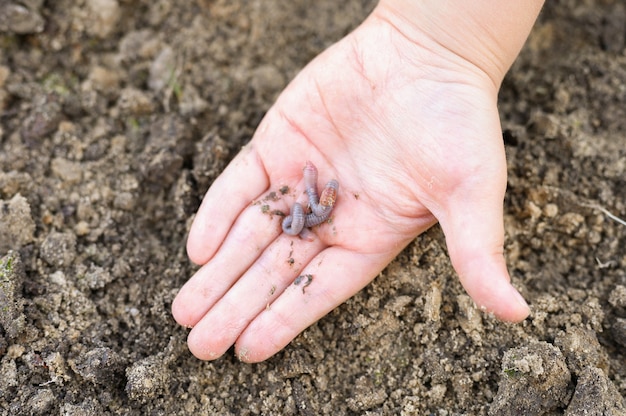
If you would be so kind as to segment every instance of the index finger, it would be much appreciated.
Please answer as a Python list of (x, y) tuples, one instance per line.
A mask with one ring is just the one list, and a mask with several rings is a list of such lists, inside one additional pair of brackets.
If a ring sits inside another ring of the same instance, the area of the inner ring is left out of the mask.
[(197, 264), (205, 264), (214, 256), (234, 222), (240, 214), (256, 197), (264, 192), (269, 186), (269, 179), (264, 166), (252, 142), (243, 148), (222, 173), (213, 183), (207, 192), (195, 217), (187, 241), (187, 252), (190, 259)]

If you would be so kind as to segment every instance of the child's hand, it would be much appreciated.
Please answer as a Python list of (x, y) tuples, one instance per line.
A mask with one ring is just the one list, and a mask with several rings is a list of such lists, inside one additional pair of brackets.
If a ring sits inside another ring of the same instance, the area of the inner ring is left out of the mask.
[[(466, 290), (476, 303), (506, 321), (520, 321), (530, 313), (527, 305), (511, 284), (503, 256), (503, 200), (506, 183), (506, 165), (496, 100), (499, 83), (471, 62), (430, 39), (409, 39), (377, 11), (362, 26), (311, 62), (286, 89), (263, 120), (254, 137), (210, 188), (196, 216), (187, 245), (191, 260), (203, 266), (181, 290), (173, 304), (173, 316), (182, 325), (193, 327), (188, 339), (189, 349), (200, 359), (216, 359), (234, 343), (240, 359), (253, 362), (266, 359), (287, 345), (295, 336), (368, 284), (398, 253), (418, 235), (439, 221), (445, 234), (451, 260)], [(303, 194), (302, 169), (308, 159), (319, 168), (319, 187), (334, 177), (340, 184), (331, 222), (313, 228), (308, 239), (286, 235), (281, 228), (282, 217), (270, 214), (277, 209), (287, 214), (296, 198)], [(276, 197), (263, 199), (274, 190)]]

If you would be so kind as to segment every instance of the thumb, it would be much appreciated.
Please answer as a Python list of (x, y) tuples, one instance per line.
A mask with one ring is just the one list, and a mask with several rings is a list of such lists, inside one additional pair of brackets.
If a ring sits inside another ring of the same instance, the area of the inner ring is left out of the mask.
[(530, 309), (521, 295), (511, 284), (503, 254), (504, 233), (503, 220), (503, 206), (504, 186), (494, 186), (494, 181), (486, 180), (492, 183), (472, 183), (470, 187), (460, 186), (448, 200), (446, 215), (439, 219), (444, 232), (452, 264), (458, 274), (463, 287), (478, 306), (492, 313), (501, 320), (512, 322), (520, 322), (529, 315)]

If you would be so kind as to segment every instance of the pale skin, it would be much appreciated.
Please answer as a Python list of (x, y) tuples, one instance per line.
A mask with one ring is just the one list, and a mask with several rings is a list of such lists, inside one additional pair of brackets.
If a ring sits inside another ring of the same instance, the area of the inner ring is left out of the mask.
[[(519, 52), (544, 2), (535, 0), (447, 0), (383, 0), (360, 27), (316, 58), (290, 83), (267, 114), (252, 139), (210, 187), (196, 215), (186, 246), (190, 259), (202, 266), (180, 291), (171, 307), (177, 323), (191, 328), (187, 343), (193, 355), (204, 360), (218, 359), (234, 343), (237, 356), (248, 363), (265, 360), (286, 346), (295, 336), (370, 283), (398, 253), (417, 236), (439, 221), (443, 230), (452, 263), (463, 286), (478, 306), (505, 321), (518, 322), (529, 316), (529, 306), (511, 284), (504, 257), (503, 201), (506, 184), (506, 163), (496, 99), (502, 79)], [(272, 208), (287, 212), (303, 191), (302, 168), (308, 159), (318, 167), (321, 182), (335, 177), (340, 185), (331, 223), (312, 228), (306, 239), (282, 233), (279, 216), (267, 216), (252, 202), (286, 185), (293, 191), (274, 202)], [(292, 283), (300, 275), (312, 276), (305, 291)]]

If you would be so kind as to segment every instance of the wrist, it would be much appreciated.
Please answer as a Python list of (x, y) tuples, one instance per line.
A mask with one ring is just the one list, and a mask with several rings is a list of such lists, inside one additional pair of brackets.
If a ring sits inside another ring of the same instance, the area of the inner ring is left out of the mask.
[(454, 55), (473, 65), (487, 75), (497, 88), (520, 51), (545, 0), (513, 0), (502, 2), (495, 0), (450, 0), (446, 1), (432, 0), (381, 0), (373, 14), (389, 22), (406, 37), (413, 42), (420, 43), (422, 47), (437, 49)]

